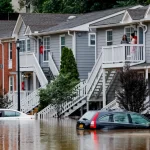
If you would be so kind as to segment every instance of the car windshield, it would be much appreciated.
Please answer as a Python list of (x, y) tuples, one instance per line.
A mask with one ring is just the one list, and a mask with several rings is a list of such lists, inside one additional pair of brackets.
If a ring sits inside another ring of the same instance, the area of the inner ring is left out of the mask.
[(86, 112), (80, 119), (81, 120), (91, 120), (92, 118), (96, 113), (96, 111), (88, 111), (90, 112)]

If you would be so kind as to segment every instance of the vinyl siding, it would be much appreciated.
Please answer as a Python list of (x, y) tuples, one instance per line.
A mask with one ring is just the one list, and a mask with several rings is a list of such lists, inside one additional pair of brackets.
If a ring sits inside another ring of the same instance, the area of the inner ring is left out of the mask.
[(80, 79), (87, 79), (88, 77), (88, 73), (90, 72), (94, 65), (95, 61), (95, 47), (91, 46), (88, 46), (88, 32), (80, 32), (81, 35), (79, 36), (78, 32), (76, 35), (76, 60), (79, 73), (79, 74)]
[[(26, 27), (24, 23), (22, 23), (21, 27), (18, 34), (18, 38), (21, 40), (24, 39), (25, 40), (29, 39), (28, 36), (23, 35), (25, 34)], [(30, 50), (31, 52), (35, 52), (36, 48), (36, 41), (35, 40), (30, 38)]]
[[(60, 34), (50, 35), (50, 51), (52, 54), (52, 56), (57, 68), (60, 69), (60, 60), (61, 62), (60, 54), (61, 56), (60, 51), (60, 35), (65, 35), (65, 46), (72, 49), (72, 37), (70, 36), (66, 33), (67, 34)], [(41, 57), (41, 61), (42, 59), (41, 63), (42, 67), (48, 67), (48, 62), (43, 62), (43, 57)]]
[(113, 35), (113, 45), (117, 45), (120, 44), (122, 37), (124, 33), (124, 26), (120, 27), (115, 27), (103, 29), (98, 29), (97, 32), (97, 58), (100, 53), (101, 53), (102, 49), (103, 46), (107, 46), (106, 39), (106, 30), (112, 29)]
[(149, 63), (150, 63), (150, 24), (148, 24), (148, 29), (146, 33), (146, 42), (145, 40), (146, 44), (146, 50), (145, 55), (146, 53), (146, 62)]

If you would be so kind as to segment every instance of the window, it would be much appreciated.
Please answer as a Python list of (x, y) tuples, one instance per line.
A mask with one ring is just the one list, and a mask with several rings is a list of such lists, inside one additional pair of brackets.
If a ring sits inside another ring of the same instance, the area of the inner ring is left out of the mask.
[(96, 34), (94, 33), (89, 33), (89, 46), (95, 46), (96, 42)]
[(113, 34), (112, 30), (107, 30), (106, 33), (106, 37), (107, 35), (106, 40), (107, 40), (106, 43), (107, 41), (107, 46), (114, 44), (113, 43)]
[(125, 33), (127, 37), (128, 42), (132, 41), (130, 39), (131, 32), (132, 33), (134, 33), (134, 28), (132, 27), (125, 27)]
[(20, 40), (20, 52), (25, 52), (26, 47), (25, 46), (25, 40)]
[(113, 115), (113, 119), (115, 123), (129, 123), (129, 120), (127, 114), (123, 113), (117, 113)]
[(44, 37), (43, 41), (44, 49), (44, 53), (43, 58), (44, 56), (44, 61), (48, 61), (48, 54), (50, 51), (50, 37)]
[(26, 41), (27, 47), (27, 51), (28, 51), (32, 50), (30, 48), (30, 39), (27, 39)]
[(103, 116), (97, 120), (100, 122), (109, 122), (110, 120), (110, 115), (106, 115), (108, 116)]
[(88, 111), (90, 112), (86, 112), (80, 119), (81, 120), (91, 120), (96, 113), (95, 111)]
[(60, 36), (60, 42), (61, 52), (62, 50), (65, 46), (65, 35), (61, 35), (63, 36)]
[(9, 60), (12, 60), (12, 43), (9, 43)]
[(19, 112), (11, 111), (7, 111), (9, 110), (5, 111), (4, 112), (4, 117), (15, 117), (20, 116), (20, 113)]
[(13, 82), (14, 84), (13, 79), (14, 79), (13, 76), (10, 76), (9, 79), (9, 92), (12, 93), (13, 93), (14, 89)]
[(145, 118), (138, 114), (130, 114), (132, 121), (133, 124), (137, 124), (146, 125), (147, 124), (148, 126), (149, 122), (149, 121), (145, 119)]

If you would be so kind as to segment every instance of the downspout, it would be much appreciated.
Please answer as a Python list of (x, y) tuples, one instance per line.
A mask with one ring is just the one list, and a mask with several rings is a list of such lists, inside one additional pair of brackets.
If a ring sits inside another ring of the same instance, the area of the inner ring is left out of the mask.
[(76, 32), (74, 30), (74, 34), (71, 34), (69, 30), (68, 31), (68, 35), (71, 36), (72, 36), (72, 48), (75, 59), (76, 59)]
[(144, 27), (145, 28), (144, 33), (144, 62), (147, 60), (145, 58), (146, 54), (146, 52), (145, 54), (146, 50), (146, 34), (148, 27), (147, 29), (147, 25), (146, 25), (141, 22), (140, 21), (140, 25)]
[(2, 77), (3, 75), (2, 81), (3, 79), (2, 88), (2, 93), (4, 97), (4, 46), (2, 42), (1, 41), (0, 39), (0, 43), (2, 46)]

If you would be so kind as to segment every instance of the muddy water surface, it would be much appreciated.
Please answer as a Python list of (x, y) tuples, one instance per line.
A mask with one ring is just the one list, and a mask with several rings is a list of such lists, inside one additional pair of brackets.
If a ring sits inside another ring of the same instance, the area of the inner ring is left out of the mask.
[(76, 125), (76, 120), (67, 119), (58, 121), (55, 119), (46, 120), (40, 121), (36, 120), (20, 121), (0, 121), (0, 150), (150, 150), (150, 130), (130, 130), (100, 131), (77, 131), (75, 127)]

